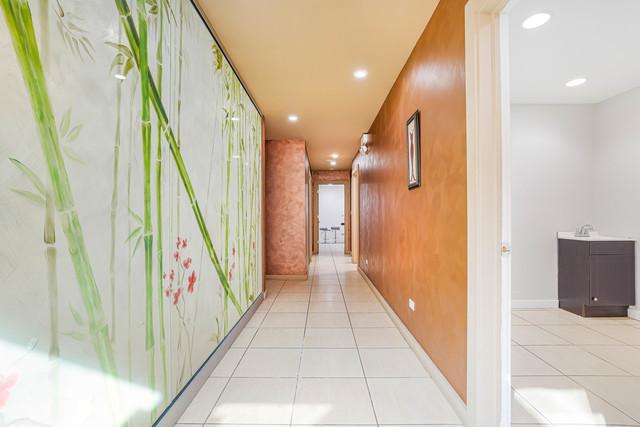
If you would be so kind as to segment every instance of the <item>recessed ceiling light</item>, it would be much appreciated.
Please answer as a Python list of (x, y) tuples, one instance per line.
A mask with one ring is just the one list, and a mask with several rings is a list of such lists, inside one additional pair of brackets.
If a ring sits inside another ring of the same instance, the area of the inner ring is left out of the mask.
[(335, 161), (330, 161), (330, 165), (332, 166), (336, 166), (337, 162)]
[(368, 71), (363, 69), (359, 69), (359, 70), (354, 71), (353, 76), (358, 79), (363, 79), (368, 76)]
[(297, 122), (299, 118), (298, 117), (297, 115), (289, 115), (288, 118), (289, 121), (292, 122)]
[(570, 87), (575, 87), (580, 86), (587, 82), (587, 79), (583, 77), (579, 77), (581, 78), (576, 78), (568, 81), (568, 82), (565, 83), (565, 86)]
[(551, 15), (547, 13), (537, 13), (532, 15), (525, 19), (522, 23), (522, 28), (527, 29), (533, 29), (541, 26), (547, 23), (551, 19)]
[(334, 153), (330, 155), (331, 158), (336, 159), (340, 156), (339, 155), (335, 153)]
[(116, 74), (113, 76), (117, 79), (121, 80), (125, 80), (126, 78), (127, 77), (122, 74)]

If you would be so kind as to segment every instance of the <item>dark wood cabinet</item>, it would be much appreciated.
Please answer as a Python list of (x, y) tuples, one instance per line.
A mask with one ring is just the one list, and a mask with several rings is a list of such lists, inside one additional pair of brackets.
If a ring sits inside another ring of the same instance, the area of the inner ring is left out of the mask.
[(558, 290), (560, 307), (576, 314), (586, 317), (609, 316), (626, 316), (629, 305), (635, 304), (635, 241), (597, 241), (562, 239), (558, 239)]

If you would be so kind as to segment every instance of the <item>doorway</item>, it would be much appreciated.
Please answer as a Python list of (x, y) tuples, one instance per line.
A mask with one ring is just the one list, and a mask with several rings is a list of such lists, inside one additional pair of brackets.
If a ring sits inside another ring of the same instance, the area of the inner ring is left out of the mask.
[(343, 184), (335, 184), (330, 183), (319, 185), (319, 207), (319, 246), (331, 245), (342, 251), (345, 241), (345, 207), (344, 203), (345, 193), (345, 188)]

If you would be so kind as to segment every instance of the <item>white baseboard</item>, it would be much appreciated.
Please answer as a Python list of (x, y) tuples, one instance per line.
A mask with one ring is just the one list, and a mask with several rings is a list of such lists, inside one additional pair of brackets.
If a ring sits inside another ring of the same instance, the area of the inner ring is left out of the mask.
[(534, 309), (555, 308), (559, 308), (559, 301), (551, 299), (549, 300), (512, 300), (512, 309)]
[(640, 320), (640, 306), (630, 306), (628, 309), (628, 317), (636, 320)]
[(394, 311), (377, 289), (363, 270), (358, 267), (358, 271), (368, 285), (376, 296), (393, 322), (427, 371), (436, 385), (443, 394), (465, 426), (467, 423), (467, 406), (436, 365)]
[(173, 427), (178, 421), (193, 399), (200, 390), (233, 343), (262, 302), (265, 295), (261, 293), (227, 335), (218, 345), (177, 395), (154, 423), (152, 427)]

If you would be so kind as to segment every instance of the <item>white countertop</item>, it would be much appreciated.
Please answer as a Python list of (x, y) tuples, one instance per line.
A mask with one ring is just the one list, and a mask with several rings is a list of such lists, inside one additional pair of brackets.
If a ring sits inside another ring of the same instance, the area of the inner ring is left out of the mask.
[(585, 241), (635, 241), (635, 239), (628, 237), (622, 237), (604, 236), (592, 231), (588, 237), (576, 237), (574, 232), (558, 232), (557, 236), (559, 240), (560, 239), (576, 240)]

